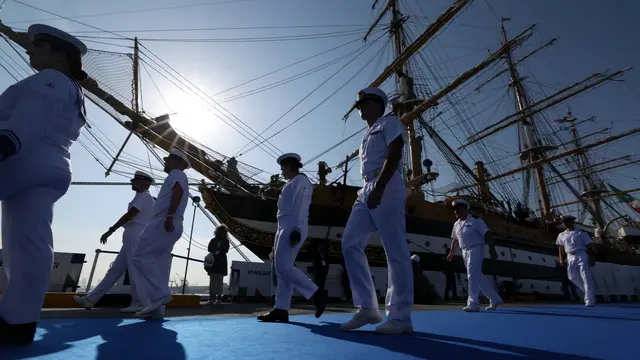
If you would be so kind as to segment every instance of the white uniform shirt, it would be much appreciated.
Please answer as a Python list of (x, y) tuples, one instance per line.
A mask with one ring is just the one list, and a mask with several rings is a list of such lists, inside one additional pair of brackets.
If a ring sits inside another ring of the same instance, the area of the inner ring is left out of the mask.
[(135, 208), (139, 210), (139, 213), (130, 221), (124, 225), (124, 228), (127, 228), (135, 226), (140, 226), (145, 227), (153, 218), (153, 208), (155, 201), (148, 190), (143, 192), (138, 192), (131, 201), (128, 206), (128, 210)]
[(57, 70), (45, 69), (7, 88), (0, 96), (0, 135), (7, 135), (15, 145), (16, 153), (8, 161), (18, 158), (27, 160), (34, 159), (65, 170), (71, 170), (70, 155), (69, 149), (79, 136), (80, 132), (86, 121), (86, 111), (84, 105), (84, 95), (82, 90), (76, 82)]
[(484, 236), (489, 230), (485, 222), (481, 219), (472, 217), (469, 214), (465, 220), (458, 219), (454, 224), (452, 232), (451, 239), (458, 240), (459, 246), (463, 249), (475, 246), (485, 244)]
[(178, 182), (183, 190), (183, 194), (175, 214), (175, 218), (182, 218), (184, 214), (188, 201), (189, 191), (187, 175), (182, 171), (177, 169), (173, 169), (166, 178), (160, 190), (153, 207), (153, 211), (154, 217), (166, 216), (168, 212), (171, 201), (172, 192), (173, 186)]
[(282, 221), (286, 219), (287, 223), (291, 219), (290, 225), (297, 226), (307, 224), (309, 215), (309, 208), (312, 200), (313, 186), (304, 174), (299, 174), (288, 181), (282, 189), (277, 204), (278, 208), (277, 215), (278, 220)]
[[(379, 118), (368, 130), (364, 136), (359, 149), (361, 174), (366, 183), (376, 179), (378, 174), (381, 170), (388, 155), (388, 145), (399, 136), (404, 135), (404, 127), (399, 118), (392, 114)], [(396, 175), (401, 176), (401, 166), (398, 166)], [(374, 177), (368, 180), (367, 177)]]
[(587, 251), (586, 245), (594, 242), (589, 235), (583, 231), (579, 229), (575, 229), (571, 231), (567, 229), (563, 232), (559, 234), (557, 238), (556, 245), (563, 246), (566, 253), (569, 253), (577, 251)]

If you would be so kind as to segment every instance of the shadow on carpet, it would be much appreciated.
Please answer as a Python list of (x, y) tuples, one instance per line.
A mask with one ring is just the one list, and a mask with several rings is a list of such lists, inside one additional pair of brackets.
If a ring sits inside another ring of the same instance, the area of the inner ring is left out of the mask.
[(379, 347), (396, 354), (401, 354), (422, 359), (436, 359), (440, 360), (463, 359), (484, 359), (507, 360), (516, 357), (529, 359), (568, 360), (589, 360), (597, 358), (566, 354), (498, 343), (415, 331), (412, 333), (399, 336), (391, 336), (379, 335), (372, 331), (365, 331), (343, 332), (339, 330), (340, 324), (336, 323), (324, 322), (320, 325), (296, 322), (289, 322), (289, 324), (309, 329), (314, 334), (338, 340)]
[[(67, 321), (44, 321), (39, 324), (39, 328), (44, 329), (45, 333), (31, 345), (4, 348), (0, 348), (0, 360), (13, 360), (42, 357), (48, 359), (119, 359), (126, 360), (132, 356), (153, 359), (173, 359), (177, 360), (186, 359), (184, 347), (177, 340), (177, 332), (164, 327), (165, 320), (152, 320), (127, 323), (121, 319), (99, 319), (93, 320), (77, 319)], [(103, 340), (99, 345), (94, 341), (86, 341), (97, 337)]]

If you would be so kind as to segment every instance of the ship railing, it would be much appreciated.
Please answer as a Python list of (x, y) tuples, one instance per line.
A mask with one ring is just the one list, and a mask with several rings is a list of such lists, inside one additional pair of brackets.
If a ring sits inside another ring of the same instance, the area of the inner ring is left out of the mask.
[[(95, 251), (96, 254), (94, 258), (89, 277), (86, 287), (85, 291), (88, 293), (90, 291), (93, 279), (100, 254), (104, 253), (105, 254), (113, 254), (117, 256), (120, 253), (117, 251), (113, 251), (97, 249)], [(198, 263), (204, 263), (204, 261), (200, 259), (190, 258), (182, 255), (178, 255), (171, 253), (172, 259), (177, 258), (182, 259), (186, 261), (194, 261)], [(184, 277), (185, 282), (187, 278), (187, 272), (185, 272)], [(183, 292), (184, 294), (184, 289)]]

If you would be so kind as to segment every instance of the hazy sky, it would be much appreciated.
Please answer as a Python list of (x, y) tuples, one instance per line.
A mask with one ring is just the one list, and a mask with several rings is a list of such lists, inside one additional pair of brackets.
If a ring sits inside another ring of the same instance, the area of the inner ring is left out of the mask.
[[(371, 11), (372, 0), (302, 0), (186, 1), (152, 0), (93, 2), (74, 0), (29, 0), (7, 2), (0, 15), (5, 24), (25, 30), (32, 21), (51, 24), (82, 37), (90, 48), (130, 53), (132, 42), (120, 38), (138, 36), (142, 45), (142, 108), (154, 116), (171, 112), (173, 125), (209, 147), (231, 157), (248, 143), (246, 126), (242, 134), (223, 122), (217, 114), (225, 113), (238, 130), (240, 121), (259, 133), (286, 113), (264, 136), (271, 136), (299, 118), (295, 124), (269, 140), (276, 148), (256, 148), (237, 158), (266, 172), (259, 177), (263, 180), (280, 171), (273, 158), (281, 152), (297, 151), (305, 160), (314, 157), (364, 126), (355, 114), (345, 124), (341, 119), (361, 87), (365, 86), (393, 59), (387, 36), (371, 35), (371, 47), (349, 63), (359, 48), (366, 44), (359, 40), (381, 8)], [(523, 55), (556, 36), (558, 43), (526, 61), (521, 68), (534, 98), (540, 98), (598, 71), (613, 70), (640, 63), (634, 36), (640, 29), (634, 17), (640, 9), (636, 1), (617, 1), (575, 0), (568, 1), (507, 0), (477, 1), (431, 43), (428, 61), (438, 63), (425, 75), (428, 80), (435, 74), (446, 81), (479, 62), (500, 44), (500, 16), (513, 18), (507, 25), (512, 36), (534, 23), (538, 24), (534, 37), (518, 54)], [(54, 225), (56, 251), (88, 254), (82, 277), (88, 277), (95, 249), (119, 250), (121, 231), (113, 235), (106, 246), (100, 247), (99, 236), (123, 214), (133, 194), (126, 186), (74, 186), (56, 206)], [(635, 68), (620, 82), (610, 83), (568, 103), (577, 117), (597, 116), (597, 120), (582, 127), (584, 134), (608, 127), (613, 134), (638, 126), (640, 72)], [(414, 36), (423, 31), (453, 0), (400, 0), (401, 9), (409, 16), (408, 27)], [(104, 180), (104, 169), (79, 143), (72, 148), (73, 181), (127, 181), (126, 177), (114, 173)], [(95, 135), (117, 150), (128, 133), (93, 104), (88, 108)], [(156, 71), (166, 67), (158, 58), (188, 79), (200, 90), (220, 103), (227, 111), (209, 111), (195, 95), (186, 95)], [(202, 214), (197, 214), (195, 223), (193, 257), (203, 259), (204, 251), (214, 227)], [(317, 161), (323, 160), (334, 166), (357, 147), (362, 135), (358, 135), (306, 166), (315, 175)], [(136, 138), (125, 147), (125, 159), (139, 158), (143, 170), (150, 171), (149, 162), (159, 178), (159, 165)], [(513, 104), (506, 98), (473, 124), (477, 130), (513, 111)], [(598, 160), (636, 153), (632, 138), (604, 148), (595, 155)], [(487, 142), (498, 155), (515, 151), (514, 131), (506, 131)], [(613, 174), (616, 187), (637, 188), (638, 166), (630, 166)], [(437, 118), (434, 125), (455, 148), (465, 136), (454, 137), (460, 124)], [(436, 188), (455, 181), (433, 145), (427, 145), (427, 155), (436, 163), (441, 175)], [(343, 44), (341, 48), (254, 82), (214, 95), (264, 74)], [(344, 58), (304, 77), (263, 91), (259, 89), (342, 57)], [(208, 280), (200, 264), (191, 264), (188, 281), (202, 285)], [(3, 65), (11, 70), (7, 57), (21, 61), (4, 41), (0, 46)], [(491, 82), (482, 92), (505, 94), (505, 81)], [(100, 279), (113, 256), (105, 255), (98, 263), (96, 278)], [(171, 277), (183, 277), (185, 261), (175, 260)], [(565, 116), (567, 105), (554, 107), (547, 114), (549, 119)], [(2, 70), (0, 77), (1, 90), (12, 84), (15, 80)], [(187, 240), (180, 240), (172, 252), (186, 256)], [(193, 206), (186, 211), (184, 230), (189, 233)], [(97, 149), (86, 130), (81, 138), (90, 149)], [(25, 3), (74, 20), (62, 19), (26, 5)], [(109, 73), (112, 78), (122, 75), (121, 89), (127, 88), (126, 75)], [(132, 168), (119, 163), (115, 169), (132, 173)], [(197, 31), (156, 31), (169, 29), (202, 29)], [(434, 90), (438, 87), (430, 81), (422, 85)], [(349, 177), (353, 182), (358, 179), (357, 169)], [(240, 260), (240, 256), (233, 252), (229, 260)], [(392, 91), (392, 82), (386, 83), (385, 90)], [(331, 76), (346, 63), (343, 71)], [(95, 28), (110, 30), (106, 34)]]

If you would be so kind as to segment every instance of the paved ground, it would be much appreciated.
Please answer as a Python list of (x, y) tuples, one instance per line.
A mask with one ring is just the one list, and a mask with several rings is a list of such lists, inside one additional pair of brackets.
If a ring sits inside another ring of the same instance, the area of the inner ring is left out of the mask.
[[(272, 309), (272, 305), (265, 303), (225, 303), (220, 306), (211, 306), (201, 303), (201, 306), (196, 308), (167, 308), (165, 317), (211, 316), (254, 316)], [(119, 318), (134, 317), (127, 314), (121, 314), (117, 308), (95, 308), (91, 310), (79, 309), (43, 309), (41, 318), (45, 319), (64, 318)], [(436, 305), (415, 305), (414, 310), (459, 310), (465, 305), (462, 303), (445, 303)], [(354, 309), (352, 305), (345, 303), (332, 303), (327, 306), (326, 313), (338, 313), (353, 312)], [(307, 303), (299, 303), (293, 305), (290, 314), (293, 315), (313, 313), (314, 309), (312, 305)], [(517, 302), (516, 303), (504, 304), (503, 307), (512, 307), (516, 306), (520, 307), (530, 305), (543, 305), (539, 303)]]

